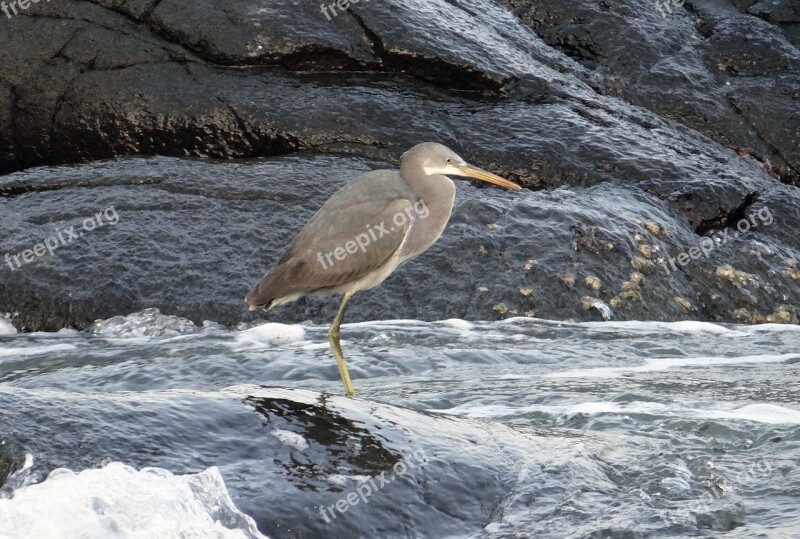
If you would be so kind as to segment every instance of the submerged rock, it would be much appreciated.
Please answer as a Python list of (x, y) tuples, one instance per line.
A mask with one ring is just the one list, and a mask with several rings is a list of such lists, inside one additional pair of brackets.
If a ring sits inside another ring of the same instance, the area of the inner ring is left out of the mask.
[[(226, 395), (206, 394), (134, 393), (123, 399), (111, 396), (55, 398), (27, 397), (24, 403), (12, 391), (0, 394), (3, 409), (16, 411), (0, 417), (0, 427), (38, 456), (31, 473), (42, 479), (55, 468), (88, 469), (103, 463), (122, 462), (137, 469), (150, 466), (168, 469), (173, 474), (191, 474), (213, 465), (219, 467), (236, 508), (253, 517), (262, 532), (271, 537), (379, 537), (387, 532), (429, 537), (462, 536), (481, 530), (488, 522), (501, 518), (507, 495), (520, 487), (519, 473), (530, 475), (542, 467), (548, 468), (538, 488), (524, 481), (526, 491), (569, 494), (574, 486), (590, 476), (604, 475), (600, 458), (587, 455), (559, 462), (557, 455), (576, 451), (570, 438), (540, 437), (495, 423), (418, 412), (393, 406), (296, 390), (240, 387)], [(57, 422), (46, 409), (50, 406), (64, 407)], [(537, 462), (536, 454), (552, 455)], [(542, 504), (538, 511), (553, 511)]]

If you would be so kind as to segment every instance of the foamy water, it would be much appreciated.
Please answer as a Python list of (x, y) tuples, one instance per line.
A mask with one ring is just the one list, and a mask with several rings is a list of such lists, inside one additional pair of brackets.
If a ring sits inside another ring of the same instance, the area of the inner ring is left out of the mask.
[(9, 319), (4, 316), (5, 315), (0, 314), (0, 335), (8, 335), (17, 333), (17, 329)]
[[(579, 529), (605, 537), (666, 535), (745, 537), (791, 537), (800, 524), (795, 495), (800, 486), (796, 444), (800, 437), (800, 332), (798, 326), (628, 322), (570, 323), (521, 318), (494, 322), (392, 320), (343, 325), (344, 350), (359, 398), (343, 400), (338, 372), (327, 345), (327, 327), (269, 322), (228, 329), (209, 321), (201, 325), (149, 310), (97, 323), (90, 331), (0, 336), (0, 475), (4, 461), (17, 470), (0, 494), (0, 529), (9, 537), (339, 537), (384, 535), (392, 538), (406, 525), (418, 537), (502, 537), (527, 532), (539, 537), (565, 537)], [(383, 470), (396, 479), (327, 522), (321, 512), (355, 489), (375, 483)], [(415, 449), (427, 451), (429, 464), (400, 475), (392, 467)], [(483, 487), (461, 488), (482, 473)], [(404, 434), (386, 438), (393, 428)]]
[(264, 538), (251, 518), (241, 513), (234, 507), (218, 469), (210, 468), (198, 474), (177, 476), (158, 468), (134, 469), (121, 463), (110, 463), (101, 468), (75, 472), (65, 469), (54, 470), (40, 483), (16, 489), (11, 499), (0, 499), (0, 529), (6, 539), (59, 539), (85, 537), (108, 538), (216, 537), (222, 539)]

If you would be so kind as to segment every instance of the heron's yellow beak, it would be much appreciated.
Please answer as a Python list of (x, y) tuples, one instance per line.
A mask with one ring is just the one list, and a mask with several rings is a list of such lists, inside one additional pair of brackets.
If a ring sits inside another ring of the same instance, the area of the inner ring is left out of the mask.
[(457, 167), (465, 177), (466, 176), (487, 182), (507, 189), (516, 190), (521, 190), (522, 188), (517, 184), (501, 177), (471, 165), (461, 165)]

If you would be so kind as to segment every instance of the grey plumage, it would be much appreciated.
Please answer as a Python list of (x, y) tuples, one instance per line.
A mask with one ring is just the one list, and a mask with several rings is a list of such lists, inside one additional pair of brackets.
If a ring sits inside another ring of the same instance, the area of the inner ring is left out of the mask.
[[(395, 171), (379, 170), (365, 174), (336, 192), (317, 212), (297, 235), (284, 254), (262, 279), (245, 299), (249, 305), (269, 308), (288, 301), (295, 296), (338, 292), (341, 287), (359, 281), (386, 264), (402, 245), (413, 222), (373, 240), (369, 234), (371, 228), (390, 222), (398, 212), (404, 214), (416, 201), (413, 194)], [(324, 257), (362, 234), (367, 234), (371, 244), (339, 260), (332, 256), (333, 264), (327, 262)], [(323, 258), (323, 263), (318, 259), (321, 253)]]

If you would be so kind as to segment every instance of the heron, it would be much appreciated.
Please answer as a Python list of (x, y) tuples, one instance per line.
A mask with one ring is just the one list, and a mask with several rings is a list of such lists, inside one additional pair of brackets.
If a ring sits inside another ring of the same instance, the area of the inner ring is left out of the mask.
[(306, 296), (343, 294), (339, 307), (329, 329), (328, 338), (347, 396), (355, 395), (340, 343), (340, 328), (347, 305), (355, 293), (378, 286), (403, 263), (421, 254), (434, 244), (443, 233), (451, 214), (456, 192), (455, 184), (449, 176), (475, 178), (510, 190), (521, 190), (519, 185), (468, 163), (447, 146), (425, 141), (402, 154), (400, 170), (383, 169), (364, 173), (334, 193), (303, 227), (283, 254), (246, 296), (245, 300), (251, 311), (262, 307), (266, 311)]

